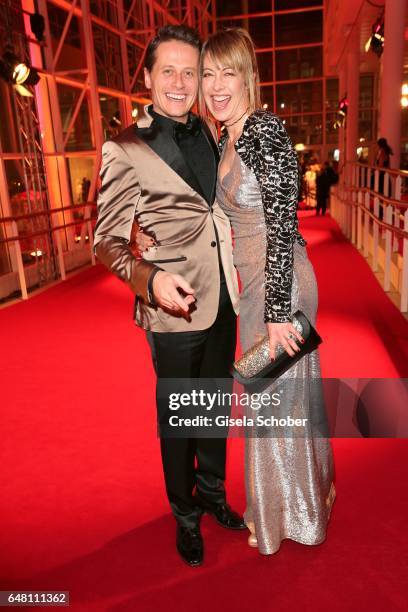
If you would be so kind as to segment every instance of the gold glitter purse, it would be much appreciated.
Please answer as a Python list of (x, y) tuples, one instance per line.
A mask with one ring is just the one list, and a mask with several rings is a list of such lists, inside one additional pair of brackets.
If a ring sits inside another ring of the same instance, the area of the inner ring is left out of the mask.
[(231, 371), (234, 378), (240, 383), (246, 386), (253, 384), (261, 379), (276, 379), (292, 366), (300, 359), (307, 354), (315, 350), (322, 341), (321, 337), (314, 328), (304, 313), (299, 310), (292, 316), (292, 323), (297, 330), (302, 336), (304, 340), (303, 344), (294, 339), (301, 350), (292, 358), (281, 345), (278, 345), (276, 351), (276, 359), (272, 361), (269, 354), (269, 338), (267, 334), (263, 339), (248, 350), (233, 364)]

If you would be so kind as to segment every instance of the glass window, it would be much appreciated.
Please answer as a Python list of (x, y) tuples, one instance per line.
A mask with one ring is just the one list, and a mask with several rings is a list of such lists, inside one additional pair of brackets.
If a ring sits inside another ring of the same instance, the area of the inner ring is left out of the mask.
[(281, 114), (296, 113), (301, 111), (301, 105), (299, 97), (298, 86), (297, 84), (290, 84), (285, 85), (276, 85), (277, 107), (277, 111)]
[[(130, 83), (131, 85), (136, 70), (141, 62), (142, 57), (143, 53), (143, 49), (132, 44), (128, 42), (127, 47), (128, 63), (129, 69)], [(138, 76), (132, 88), (132, 92), (142, 94), (147, 92), (146, 87), (144, 81), (144, 73), (143, 68), (139, 70)]]
[[(82, 101), (81, 105), (68, 139), (66, 146), (66, 151), (85, 150), (93, 149), (93, 143), (87, 93)], [(58, 95), (60, 108), (62, 127), (63, 133), (65, 137), (76, 109), (79, 98), (82, 92), (82, 90), (58, 83)]]
[(300, 8), (315, 6), (323, 6), (323, 0), (275, 0), (275, 10), (284, 10)]
[(287, 80), (298, 79), (299, 77), (298, 54), (298, 50), (294, 49), (293, 50), (277, 51), (275, 55), (276, 67), (276, 80), (280, 81), (283, 80)]
[(115, 27), (118, 27), (117, 9), (115, 1), (107, 0), (90, 0), (90, 9), (92, 13), (110, 24)]
[(249, 0), (246, 2), (241, 3), (245, 6), (247, 4), (249, 13), (264, 12), (272, 11), (272, 0)]
[[(0, 268), (0, 275), (5, 274), (12, 271), (9, 249), (13, 243), (5, 243), (1, 242), (1, 240), (7, 238), (7, 229), (5, 223), (0, 223)], [(1, 194), (0, 196), (0, 217), (4, 218), (8, 215), (6, 215), (1, 201)]]
[(359, 104), (360, 108), (372, 108), (374, 105), (373, 98), (373, 94), (374, 78), (372, 74), (368, 75), (360, 75), (360, 83)]
[(261, 100), (263, 104), (267, 104), (270, 111), (275, 112), (274, 101), (274, 87), (272, 86), (263, 86), (260, 90), (261, 96)]
[(371, 141), (373, 138), (373, 112), (370, 110), (359, 110), (359, 137)]
[(242, 14), (261, 12), (267, 12), (272, 10), (272, 0), (236, 0), (233, 2), (217, 2), (216, 11), (217, 17), (230, 16)]
[(258, 18), (253, 18), (249, 19), (248, 30), (254, 42), (256, 48), (269, 48), (273, 46), (272, 35), (272, 17), (260, 17)]
[[(34, 210), (43, 210), (47, 208), (47, 196), (45, 191), (41, 194), (32, 190), (27, 191), (24, 179), (24, 168), (22, 159), (4, 161), (10, 198), (11, 214), (15, 216), (27, 214)], [(47, 217), (39, 217), (32, 219), (22, 219), (17, 221), (18, 235), (19, 235), (23, 261), (26, 264), (30, 264), (35, 263), (36, 259), (35, 253), (38, 249), (45, 254), (49, 253), (50, 246), (47, 233), (34, 237), (28, 236), (34, 232), (48, 229), (47, 221)]]
[(116, 89), (123, 90), (123, 81), (120, 44), (119, 37), (102, 27), (93, 23), (92, 25), (93, 39), (95, 54), (97, 78), (100, 85)]
[(334, 126), (338, 118), (337, 113), (326, 113), (326, 142), (331, 144), (338, 142), (339, 134), (338, 130)]
[(273, 58), (272, 53), (268, 52), (257, 53), (257, 60), (259, 69), (260, 79), (261, 83), (273, 81)]
[(339, 93), (339, 83), (338, 79), (331, 78), (326, 80), (326, 97), (325, 104), (327, 109), (337, 110), (340, 98)]
[[(68, 71), (82, 70), (86, 68), (86, 58), (81, 25), (77, 17), (73, 16), (70, 22), (66, 36), (55, 68), (59, 71)], [(54, 54), (56, 51), (63, 33), (68, 16), (67, 12), (48, 2), (47, 7)], [(86, 79), (86, 74), (83, 74), (82, 78)]]
[(0, 139), (3, 152), (8, 153), (20, 152), (19, 139), (17, 128), (18, 123), (16, 118), (11, 86), (0, 80)]
[(79, 157), (77, 158), (73, 157), (68, 159), (68, 166), (70, 178), (72, 199), (73, 204), (79, 204), (88, 201), (88, 197), (90, 185), (92, 179), (95, 160), (93, 157)]
[(322, 28), (322, 10), (318, 10), (309, 12), (279, 15), (275, 15), (275, 24), (276, 46), (280, 46), (302, 44), (317, 42), (322, 42), (323, 31)]
[(277, 81), (294, 79), (309, 78), (322, 75), (322, 46), (317, 47), (312, 47), (279, 51), (276, 52), (276, 65)]
[(101, 95), (99, 99), (102, 117), (104, 136), (105, 141), (112, 138), (124, 129), (123, 120), (121, 113), (120, 99), (106, 95)]
[[(281, 117), (285, 124), (285, 127), (294, 145), (297, 144), (302, 143), (306, 145), (315, 144), (322, 144), (322, 116), (320, 113), (315, 115), (303, 115)], [(278, 114), (280, 114), (278, 108)]]
[[(218, 29), (225, 29), (230, 27), (233, 28), (240, 27), (249, 30), (249, 25), (248, 27), (249, 19), (229, 19), (227, 20), (219, 21), (218, 24)], [(234, 14), (236, 14), (236, 11), (234, 11)]]
[(307, 112), (314, 112), (322, 110), (322, 81), (316, 81), (314, 82), (308, 82), (293, 84), (277, 85), (277, 107), (279, 112), (283, 114)]
[(316, 47), (308, 47), (299, 49), (300, 78), (309, 78), (323, 75), (322, 74), (322, 53), (323, 49), (321, 45)]

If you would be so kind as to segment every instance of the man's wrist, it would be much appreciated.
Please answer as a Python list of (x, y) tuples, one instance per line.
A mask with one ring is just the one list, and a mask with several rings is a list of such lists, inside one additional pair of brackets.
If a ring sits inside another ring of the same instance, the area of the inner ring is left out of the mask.
[(147, 284), (147, 293), (148, 301), (150, 305), (155, 306), (157, 305), (154, 294), (153, 287), (153, 281), (155, 277), (158, 272), (163, 271), (160, 267), (156, 267), (151, 273), (148, 279)]

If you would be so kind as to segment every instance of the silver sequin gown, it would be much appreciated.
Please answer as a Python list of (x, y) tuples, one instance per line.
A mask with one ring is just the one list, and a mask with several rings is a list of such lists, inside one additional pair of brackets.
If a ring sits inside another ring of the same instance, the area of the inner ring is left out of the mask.
[[(304, 544), (319, 544), (325, 539), (327, 524), (335, 494), (333, 482), (333, 462), (330, 442), (327, 438), (310, 436), (294, 437), (289, 434), (284, 437), (247, 437), (245, 447), (245, 475), (247, 506), (244, 520), (254, 523), (259, 551), (264, 554), (274, 554), (279, 548), (282, 540), (288, 538)], [(265, 300), (264, 271), (266, 252), (266, 234), (264, 212), (257, 180), (252, 171), (246, 167), (236, 151), (233, 164), (229, 173), (217, 182), (217, 200), (229, 218), (234, 232), (234, 261), (240, 276), (242, 287), (240, 306), (240, 340), (243, 353), (267, 334), (264, 319), (264, 304)], [(317, 287), (313, 268), (307, 256), (305, 247), (296, 242), (294, 246), (294, 265), (291, 298), (292, 312), (301, 309), (314, 324), (316, 318), (317, 302)], [(316, 398), (311, 396), (308, 380), (321, 377), (318, 350), (298, 361), (285, 375), (305, 382), (295, 385), (295, 390), (288, 400), (287, 413), (308, 419), (315, 407)]]

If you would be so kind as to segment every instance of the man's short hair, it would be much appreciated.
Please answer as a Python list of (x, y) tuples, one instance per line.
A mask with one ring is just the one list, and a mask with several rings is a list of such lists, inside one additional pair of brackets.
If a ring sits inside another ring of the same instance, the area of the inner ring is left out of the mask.
[(195, 48), (200, 52), (201, 50), (201, 42), (197, 31), (185, 25), (167, 25), (161, 28), (160, 28), (157, 34), (149, 43), (146, 52), (144, 66), (150, 73), (156, 60), (156, 50), (161, 43), (176, 40), (190, 45)]

